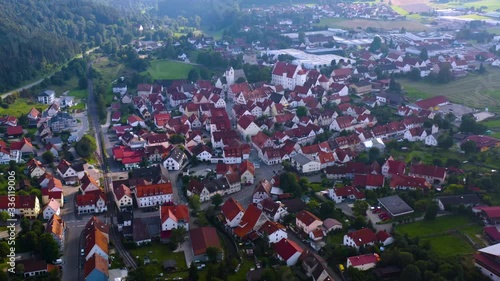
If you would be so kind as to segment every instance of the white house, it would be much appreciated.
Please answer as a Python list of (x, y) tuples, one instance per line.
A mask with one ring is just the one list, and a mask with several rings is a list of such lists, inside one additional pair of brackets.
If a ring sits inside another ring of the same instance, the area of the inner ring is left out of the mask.
[(43, 212), (43, 217), (46, 221), (47, 220), (51, 219), (54, 214), (59, 216), (60, 214), (60, 205), (58, 201), (53, 198), (52, 198), (46, 206), (44, 207)]
[(427, 136), (426, 136), (424, 140), (424, 144), (427, 146), (438, 146), (438, 143), (437, 134), (431, 134)]
[(168, 170), (176, 170), (176, 171), (180, 170), (183, 164), (186, 157), (185, 153), (177, 147), (171, 151), (171, 152), (169, 156), (163, 163), (164, 167)]
[(305, 233), (308, 234), (314, 231), (319, 228), (323, 225), (323, 221), (321, 220), (316, 216), (310, 212), (305, 210), (302, 211), (296, 214), (296, 224), (297, 228), (301, 230)]
[(284, 261), (287, 265), (288, 266), (292, 266), (296, 264), (303, 251), (304, 250), (294, 242), (285, 238), (283, 238), (278, 242), (273, 244), (272, 246), (279, 260), (280, 260)]
[(189, 229), (189, 208), (185, 205), (168, 205), (166, 206), (160, 206), (161, 230), (164, 231), (168, 231), (179, 228), (184, 228), (187, 232)]
[(107, 212), (106, 198), (104, 193), (98, 192), (94, 192), (80, 195), (76, 196), (78, 214), (89, 214)]
[(362, 271), (366, 271), (367, 270), (375, 267), (377, 262), (381, 259), (380, 258), (378, 254), (369, 253), (371, 254), (360, 255), (358, 256), (348, 257), (346, 266), (347, 268), (352, 267)]
[(367, 228), (363, 228), (363, 229), (351, 232), (345, 235), (344, 236), (343, 241), (343, 245), (351, 247), (355, 247), (357, 249), (362, 246), (369, 246), (374, 245), (377, 239), (375, 234), (371, 229)]
[(38, 101), (39, 103), (48, 104), (52, 104), (55, 100), (55, 92), (52, 90), (45, 90), (44, 92), (39, 95), (38, 96)]
[(290, 162), (291, 166), (295, 168), (298, 172), (304, 174), (313, 173), (321, 170), (321, 163), (318, 161), (308, 157), (302, 154), (298, 154), (290, 158)]
[(140, 185), (136, 186), (136, 190), (135, 195), (137, 203), (139, 208), (153, 207), (162, 205), (166, 203), (173, 202), (172, 200), (173, 194), (172, 189), (172, 185), (169, 181), (168, 183), (164, 183), (147, 185)]
[(231, 197), (225, 202), (224, 203), (221, 208), (221, 211), (224, 216), (225, 220), (225, 225), (232, 228), (237, 227), (240, 223), (245, 211), (241, 204), (236, 200)]
[(297, 77), (298, 72), (302, 70), (302, 67), (299, 65), (290, 64), (285, 62), (277, 62), (274, 66), (272, 72), (272, 78), (271, 83), (274, 85), (282, 85), (286, 89), (293, 90), (297, 84), (302, 85), (304, 83), (297, 83)]
[(119, 83), (114, 85), (113, 84), (112, 90), (113, 94), (120, 94), (120, 96), (122, 96), (126, 94), (127, 90), (127, 85), (123, 83)]
[(286, 228), (281, 224), (277, 222), (269, 221), (267, 221), (260, 227), (259, 232), (266, 235), (267, 235), (269, 243), (277, 243), (283, 239), (287, 239), (288, 237), (286, 230)]
[(133, 206), (133, 202), (132, 193), (130, 189), (130, 188), (123, 184), (113, 187), (114, 199), (118, 209), (121, 210), (128, 208), (132, 208)]
[(237, 130), (244, 136), (242, 137), (252, 136), (256, 135), (260, 130), (260, 127), (253, 122), (254, 118), (252, 115), (244, 115), (238, 120), (237, 125)]

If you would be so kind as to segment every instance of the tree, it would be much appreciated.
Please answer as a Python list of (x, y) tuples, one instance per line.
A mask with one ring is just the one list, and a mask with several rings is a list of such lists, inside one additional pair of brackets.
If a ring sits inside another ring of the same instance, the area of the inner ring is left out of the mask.
[(193, 68), (193, 69), (190, 70), (188, 74), (187, 80), (193, 82), (195, 82), (199, 80), (199, 74), (197, 70)]
[(447, 64), (442, 64), (438, 73), (438, 75), (437, 79), (439, 83), (449, 83), (452, 79), (451, 66)]
[(425, 212), (429, 204), (429, 201), (427, 200), (422, 199), (415, 202), (414, 206), (415, 210), (423, 212), (424, 210)]
[(5, 211), (1, 211), (0, 214), (0, 222), (6, 222), (10, 217), (9, 213)]
[(189, 272), (188, 279), (190, 281), (198, 281), (199, 279), (199, 274), (197, 268), (197, 267), (194, 262), (191, 262), (191, 264), (189, 268)]
[(415, 67), (413, 67), (410, 72), (409, 74), (409, 78), (414, 81), (419, 81), (421, 78), (421, 72), (419, 68)]
[(382, 41), (380, 37), (376, 35), (371, 43), (369, 48), (370, 52), (374, 52), (378, 50), (382, 47)]
[(183, 227), (176, 227), (178, 228), (174, 228), (171, 232), (171, 236), (170, 241), (179, 247), (179, 244), (183, 243), (185, 240), (187, 232), (185, 228)]
[(355, 216), (360, 216), (365, 217), (366, 215), (366, 211), (367, 211), (369, 206), (367, 202), (363, 200), (358, 200), (354, 202), (352, 209)]
[(298, 33), (298, 38), (300, 43), (305, 43), (305, 41), (306, 37), (304, 32), (302, 31)]
[(319, 211), (319, 215), (321, 219), (331, 218), (333, 214), (335, 211), (335, 203), (332, 201), (326, 201), (320, 205)]
[(298, 106), (296, 110), (296, 113), (297, 117), (302, 117), (307, 116), (308, 112), (308, 111), (307, 107), (303, 106)]
[(78, 155), (84, 158), (88, 158), (96, 151), (97, 147), (95, 138), (87, 134), (83, 136), (81, 140), (76, 143), (75, 148), (76, 151)]
[(447, 150), (453, 146), (453, 138), (450, 136), (448, 135), (444, 136), (445, 135), (438, 137), (438, 146), (443, 149), (445, 149)]
[(460, 127), (460, 131), (463, 132), (469, 132), (475, 134), (483, 134), (487, 131), (487, 126), (483, 124), (478, 123), (472, 115), (464, 115), (461, 122)]
[(51, 151), (50, 150), (46, 150), (48, 151), (45, 151), (42, 155), (43, 160), (47, 163), (49, 164), (54, 162), (55, 158), (55, 157)]
[(222, 196), (219, 194), (217, 194), (211, 198), (211, 201), (215, 208), (217, 208), (222, 204), (223, 200)]
[(87, 89), (88, 85), (88, 79), (85, 77), (80, 77), (78, 83), (79, 88), (82, 89)]
[(467, 154), (475, 153), (477, 151), (476, 144), (474, 141), (469, 140), (461, 144), (461, 150), (462, 150)]
[(380, 156), (380, 152), (379, 148), (375, 147), (371, 147), (368, 152), (368, 155), (370, 162), (371, 163), (378, 159)]
[(419, 59), (426, 60), (429, 58), (427, 49), (426, 48), (422, 48), (422, 49), (419, 56), (421, 58)]
[(396, 92), (400, 92), (402, 88), (400, 84), (401, 83), (396, 82), (394, 78), (392, 77), (390, 80), (389, 86), (389, 90), (392, 91)]
[(246, 82), (246, 79), (244, 77), (240, 77), (234, 82), (237, 83), (242, 83)]
[(482, 61), (478, 70), (479, 75), (480, 74), (484, 74), (486, 71), (486, 69), (484, 67)]
[(48, 262), (53, 262), (58, 258), (60, 257), (59, 245), (57, 243), (54, 239), (52, 235), (48, 233), (45, 233), (40, 236), (39, 241), (39, 252), (44, 259)]
[(421, 272), (419, 268), (415, 265), (409, 264), (411, 265), (406, 266), (403, 270), (400, 277), (400, 280), (411, 281), (420, 281), (422, 280), (421, 276)]
[(189, 204), (190, 206), (196, 214), (199, 210), (201, 205), (200, 200), (200, 199), (199, 195), (195, 194), (193, 194), (189, 199)]
[(207, 247), (206, 252), (207, 257), (209, 262), (214, 263), (216, 263), (218, 259), (218, 254), (219, 256), (220, 250), (218, 248), (214, 247)]
[(435, 219), (437, 215), (439, 210), (439, 206), (434, 202), (428, 205), (425, 215), (424, 216), (425, 221), (426, 220), (433, 220)]
[(9, 251), (10, 248), (6, 241), (1, 241), (0, 244), (0, 260), (4, 259), (9, 253), (10, 249)]

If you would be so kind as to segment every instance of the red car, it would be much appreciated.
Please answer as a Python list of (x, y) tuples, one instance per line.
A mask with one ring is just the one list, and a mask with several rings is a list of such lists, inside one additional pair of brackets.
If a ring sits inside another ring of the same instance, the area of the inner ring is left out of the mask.
[(373, 213), (379, 213), (383, 210), (380, 208), (378, 208), (374, 210)]

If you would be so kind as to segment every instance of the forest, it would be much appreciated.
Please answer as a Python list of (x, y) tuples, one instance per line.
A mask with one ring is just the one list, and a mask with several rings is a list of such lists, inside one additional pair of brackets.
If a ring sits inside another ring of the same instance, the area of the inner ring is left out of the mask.
[(87, 0), (48, 0), (44, 1), (28, 0), (0, 0), (0, 16), (2, 20), (0, 24), (0, 92), (19, 86), (22, 82), (36, 79), (42, 74), (53, 72), (78, 54), (95, 46), (102, 46), (108, 49), (117, 49), (121, 44), (130, 42), (133, 38), (134, 24), (112, 7)]

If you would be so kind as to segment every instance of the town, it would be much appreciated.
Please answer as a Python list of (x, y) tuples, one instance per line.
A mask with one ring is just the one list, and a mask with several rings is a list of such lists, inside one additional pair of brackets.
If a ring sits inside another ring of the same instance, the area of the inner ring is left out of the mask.
[[(499, 24), (497, 12), (477, 12), (490, 19), (480, 22), (463, 20), (473, 12), (464, 9), (420, 11), (431, 14), (439, 27), (430, 31), (416, 31), (406, 18), (422, 14), (404, 14), (389, 3), (338, 3), (334, 4), (258, 7), (241, 9), (248, 21), (233, 25), (234, 33), (221, 38), (191, 33), (172, 40), (135, 40), (112, 55), (96, 50), (55, 74), (78, 80), (78, 73), (85, 73), (77, 91), (44, 81), (37, 92), (26, 90), (2, 97), (0, 112), (0, 182), (6, 186), (10, 171), (15, 171), (16, 269), (9, 280), (193, 280), (500, 280), (500, 192), (498, 188), (500, 149), (498, 78), (500, 74), (500, 37), (474, 30), (472, 24), (490, 28)], [(0, 194), (0, 250), (7, 256), (9, 205), (12, 195)], [(365, 28), (327, 27), (327, 21), (344, 20), (382, 22)], [(134, 56), (148, 64), (139, 72), (129, 64)], [(385, 28), (386, 22), (402, 23), (399, 28)], [(184, 73), (180, 79), (168, 77), (165, 73)], [(130, 71), (109, 71), (118, 65)], [(22, 102), (24, 112), (11, 109)], [(154, 28), (140, 25), (137, 32)]]

